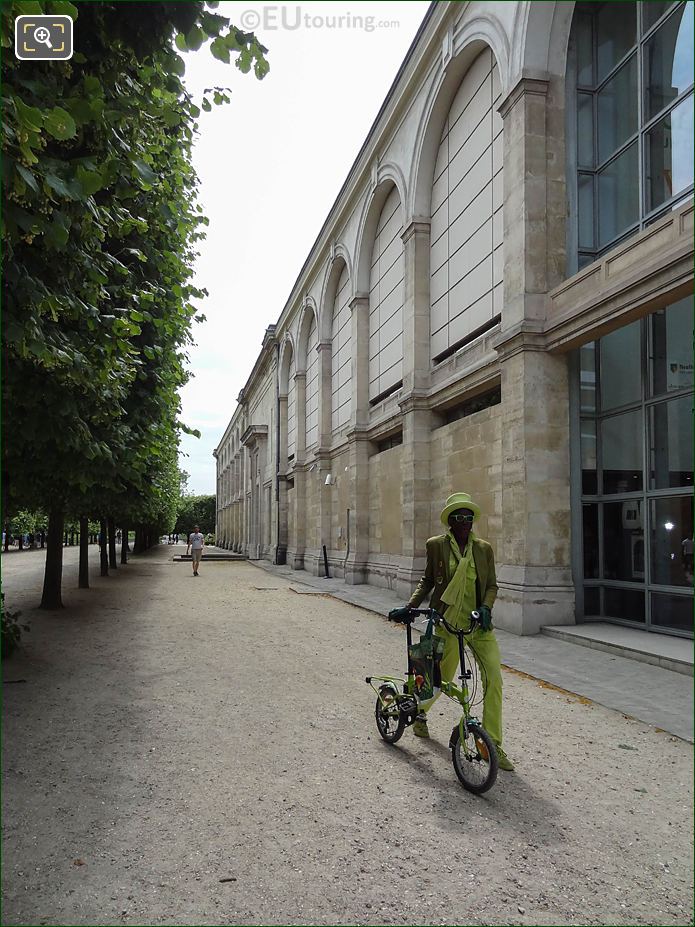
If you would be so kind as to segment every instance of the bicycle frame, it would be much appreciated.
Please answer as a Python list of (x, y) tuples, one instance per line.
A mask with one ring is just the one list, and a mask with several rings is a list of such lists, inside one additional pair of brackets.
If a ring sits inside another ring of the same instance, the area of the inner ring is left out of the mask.
[[(462, 738), (468, 723), (472, 721), (479, 723), (477, 718), (472, 716), (467, 682), (472, 676), (472, 672), (466, 665), (466, 654), (464, 640), (465, 635), (471, 633), (473, 626), (467, 631), (452, 627), (441, 614), (432, 609), (413, 609), (413, 614), (425, 615), (437, 623), (442, 623), (448, 632), (458, 637), (460, 672), (458, 678), (462, 683), (461, 688), (452, 682), (441, 681), (440, 691), (454, 701), (459, 701), (464, 714), (460, 721)], [(410, 656), (412, 641), (412, 619), (406, 623), (408, 664), (405, 682), (402, 677), (376, 675), (365, 678), (376, 693), (383, 708), (388, 708), (379, 691), (373, 684), (372, 679), (392, 686), (396, 695), (402, 698), (402, 694), (413, 697), (417, 706), (421, 703), (416, 692), (415, 676)], [(398, 687), (403, 684), (403, 693), (399, 692)], [(477, 612), (472, 613), (477, 617)]]

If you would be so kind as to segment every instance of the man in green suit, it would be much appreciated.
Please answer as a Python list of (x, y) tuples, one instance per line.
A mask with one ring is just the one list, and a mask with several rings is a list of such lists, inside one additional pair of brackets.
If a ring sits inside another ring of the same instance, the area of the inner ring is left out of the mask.
[[(514, 766), (502, 748), (502, 680), (499, 648), (492, 626), (491, 611), (498, 591), (492, 545), (473, 534), (473, 524), (480, 516), (480, 509), (467, 493), (455, 493), (449, 497), (441, 514), (441, 522), (447, 530), (445, 534), (429, 539), (426, 544), (427, 560), (425, 571), (407, 605), (417, 608), (431, 591), (430, 607), (444, 613), (450, 625), (467, 630), (470, 626), (470, 615), (473, 610), (480, 612), (481, 622), (466, 638), (479, 668), (484, 690), (483, 714), (482, 723), (497, 745), (500, 769), (513, 770)], [(440, 626), (436, 632), (444, 638), (445, 648), (441, 664), (441, 676), (444, 681), (451, 681), (458, 667), (459, 657), (457, 638)], [(425, 711), (421, 712), (413, 726), (416, 736), (429, 737)]]

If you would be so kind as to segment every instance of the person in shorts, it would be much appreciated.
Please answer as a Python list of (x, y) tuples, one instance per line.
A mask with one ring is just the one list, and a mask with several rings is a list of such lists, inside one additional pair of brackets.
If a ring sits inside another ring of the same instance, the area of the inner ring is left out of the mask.
[(193, 532), (189, 536), (187, 554), (190, 550), (192, 557), (193, 576), (198, 576), (199, 567), (204, 547), (204, 535), (200, 533), (199, 526), (195, 525)]

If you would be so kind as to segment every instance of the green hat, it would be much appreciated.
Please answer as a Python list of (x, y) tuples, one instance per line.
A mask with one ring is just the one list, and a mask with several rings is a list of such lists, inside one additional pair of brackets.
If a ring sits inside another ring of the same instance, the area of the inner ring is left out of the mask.
[(479, 518), (481, 513), (478, 505), (473, 502), (469, 494), (461, 492), (455, 493), (449, 496), (440, 517), (442, 523), (445, 527), (449, 527), (449, 516), (454, 512), (460, 509), (468, 509), (473, 512), (475, 521)]

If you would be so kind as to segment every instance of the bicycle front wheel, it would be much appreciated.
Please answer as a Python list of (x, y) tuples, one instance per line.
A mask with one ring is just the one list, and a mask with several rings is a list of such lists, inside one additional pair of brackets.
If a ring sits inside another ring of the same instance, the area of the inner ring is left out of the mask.
[(467, 734), (464, 741), (461, 740), (459, 724), (454, 728), (450, 742), (453, 765), (457, 776), (464, 788), (475, 794), (482, 794), (491, 788), (496, 781), (498, 770), (498, 758), (495, 745), (487, 731), (478, 724), (470, 722), (467, 726)]
[(394, 744), (399, 740), (403, 733), (405, 726), (405, 719), (399, 709), (397, 695), (391, 686), (382, 686), (379, 691), (379, 697), (376, 702), (375, 709), (376, 724), (380, 735), (387, 743)]

